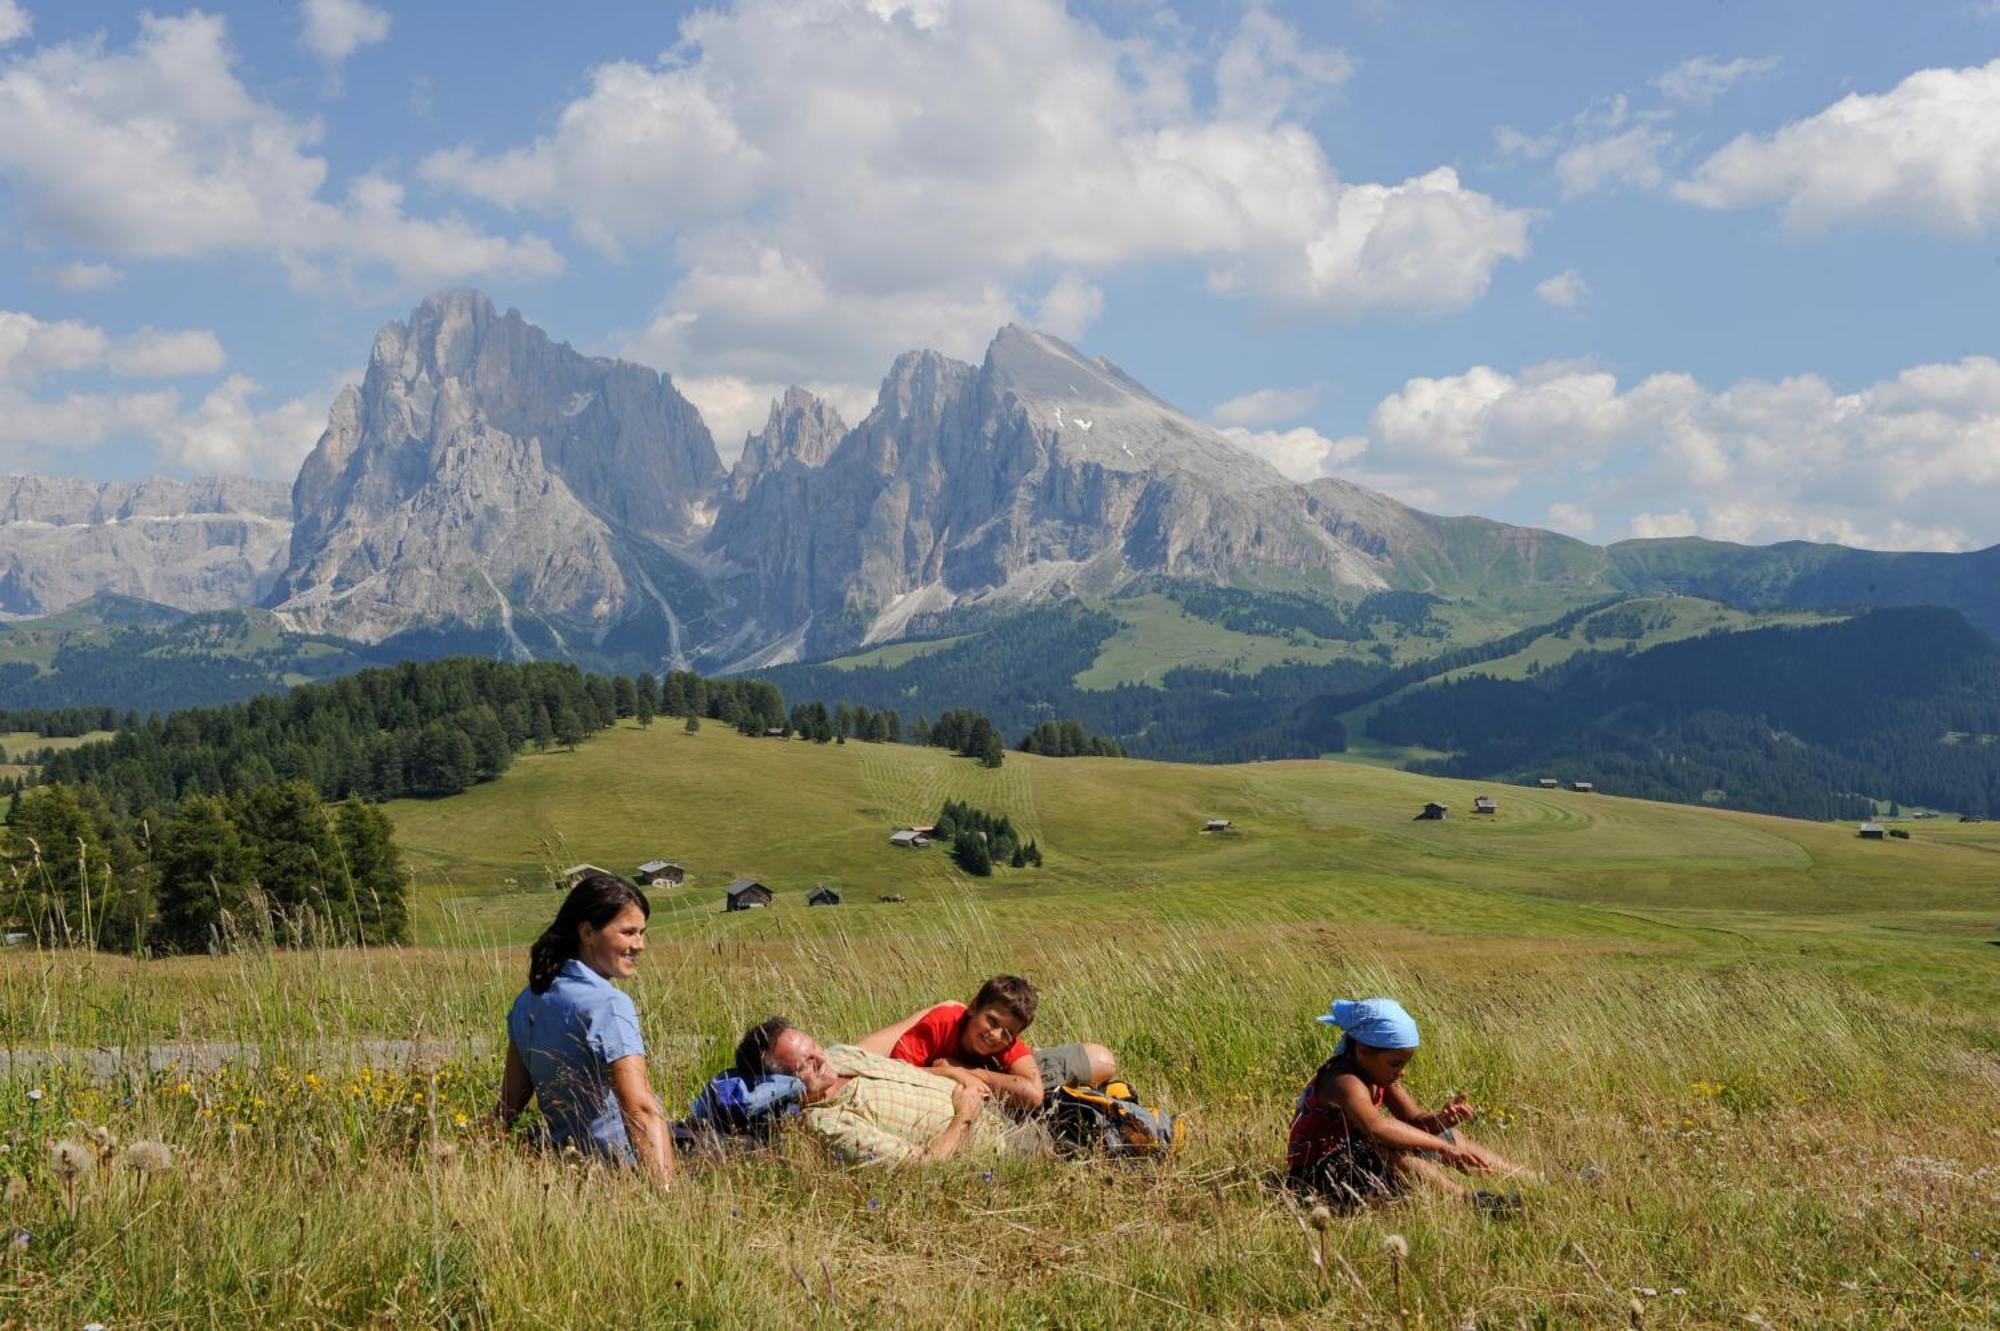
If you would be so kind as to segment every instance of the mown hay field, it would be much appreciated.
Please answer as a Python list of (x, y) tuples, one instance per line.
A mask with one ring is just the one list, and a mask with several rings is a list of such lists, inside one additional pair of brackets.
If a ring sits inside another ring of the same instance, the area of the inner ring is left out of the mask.
[[(0, 1010), (10, 1070), (0, 1100), (11, 1246), (0, 1315), (24, 1325), (928, 1326), (1981, 1326), (2000, 1313), (2000, 834), (1984, 826), (1922, 827), (1909, 842), (1860, 843), (1853, 830), (1584, 795), (1466, 785), (1329, 762), (1215, 768), (1010, 756), (999, 771), (917, 748), (755, 740), (658, 724), (521, 760), (503, 780), (450, 800), (392, 807), (422, 894), (420, 946), (365, 954), (302, 953), (154, 962), (15, 952), (0, 962)], [(1104, 1039), (1147, 1097), (1187, 1116), (1187, 1148), (1161, 1168), (967, 1160), (923, 1172), (837, 1171), (798, 1141), (776, 1157), (688, 1172), (673, 1193), (518, 1151), (486, 1130), (504, 1012), (525, 973), (524, 944), (554, 910), (549, 869), (582, 859), (624, 871), (657, 854), (686, 865), (690, 886), (657, 891), (651, 947), (633, 984), (662, 1098), (682, 1103), (748, 1021), (782, 1010), (826, 1037), (852, 1036), (1002, 968), (1023, 970), (1045, 993), (1032, 1037)], [(1274, 1185), (1291, 1098), (1331, 1044), (1311, 1019), (1332, 996), (1398, 995), (1426, 1027), (1412, 1088), (1427, 1101), (1464, 1089), (1483, 1112), (1470, 1130), (1542, 1172), (1518, 1221), (1418, 1201), (1314, 1226)], [(930, 819), (947, 794), (1008, 815), (1043, 846), (1046, 867), (967, 881), (939, 850), (891, 850), (891, 827)], [(741, 873), (777, 889), (775, 909), (724, 915), (720, 888)], [(94, 1158), (66, 1187), (46, 1144), (65, 1137)], [(135, 1138), (171, 1147), (164, 1172), (125, 1163)], [(808, 911), (803, 894), (821, 880), (841, 886), (848, 905)], [(1410, 821), (1428, 797), (1453, 806), (1444, 825)], [(1466, 813), (1475, 792), (1499, 796), (1497, 818)], [(1393, 1233), (1410, 1246), (1393, 1271), (1382, 1242)], [(1202, 835), (1206, 817), (1232, 818), (1232, 834)]]

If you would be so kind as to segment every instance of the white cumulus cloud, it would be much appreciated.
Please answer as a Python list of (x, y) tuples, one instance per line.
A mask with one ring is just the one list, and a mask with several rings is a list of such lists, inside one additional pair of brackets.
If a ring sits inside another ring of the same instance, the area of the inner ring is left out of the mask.
[(148, 328), (120, 340), (112, 346), (106, 361), (112, 373), (125, 377), (176, 378), (213, 373), (223, 368), (227, 359), (220, 341), (215, 334), (206, 330), (165, 331)]
[(110, 289), (123, 280), (124, 273), (113, 265), (80, 261), (72, 261), (60, 265), (46, 274), (48, 280), (65, 290), (78, 293), (93, 293)]
[(220, 340), (210, 331), (143, 329), (121, 338), (78, 320), (45, 321), (24, 312), (0, 310), (0, 470), (30, 471), (45, 466), (53, 451), (86, 451), (109, 443), (134, 442), (151, 446), (159, 463), (211, 472), (290, 478), (321, 432), (338, 382), (273, 406), (260, 407), (260, 386), (243, 375), (231, 375), (209, 390), (190, 408), (174, 388), (133, 392), (73, 383), (73, 376), (107, 374), (115, 378), (184, 378), (214, 374), (227, 363)]
[(292, 478), (324, 429), (336, 384), (260, 410), (254, 400), (261, 392), (260, 385), (245, 375), (231, 375), (188, 410), (171, 413), (151, 432), (162, 460), (200, 472)]
[(377, 176), (360, 177), (337, 200), (326, 197), (328, 162), (314, 151), (323, 131), (260, 100), (240, 81), (223, 18), (196, 12), (178, 18), (141, 14), (137, 38), (126, 48), (110, 48), (98, 37), (49, 46), (0, 67), (0, 175), (30, 231), (102, 255), (130, 259), (167, 259), (232, 254), (262, 255), (281, 263), (300, 285), (357, 284), (384, 273), (405, 286), (426, 288), (488, 272), (541, 277), (561, 270), (561, 258), (547, 242), (532, 235), (513, 239), (491, 236), (458, 217), (414, 218), (405, 214), (400, 186)]
[(1350, 461), (1364, 449), (1365, 441), (1354, 439), (1334, 440), (1309, 427), (1296, 427), (1286, 430), (1254, 431), (1240, 427), (1228, 427), (1221, 431), (1222, 435), (1240, 448), (1262, 458), (1290, 479), (1302, 482), (1330, 474)]
[(921, 343), (973, 355), (998, 323), (1047, 313), (1074, 335), (1097, 310), (1097, 277), (1126, 266), (1158, 262), (1200, 265), (1214, 290), (1296, 314), (1347, 319), (1384, 309), (1451, 309), (1479, 298), (1497, 265), (1527, 253), (1530, 216), (1468, 187), (1447, 167), (1397, 183), (1341, 179), (1299, 117), (1348, 76), (1346, 55), (1310, 43), (1261, 6), (1252, 6), (1218, 57), (1200, 57), (1162, 37), (1112, 38), (1056, 0), (892, 5), (866, 0), (742, 0), (687, 17), (676, 45), (657, 61), (602, 64), (541, 138), (493, 153), (463, 146), (428, 157), (421, 170), (431, 182), (507, 208), (563, 219), (581, 240), (613, 256), (666, 242), (682, 275), (631, 349), (671, 348), (676, 367), (764, 382), (810, 376), (848, 381), (879, 373), (887, 354)]
[(0, 0), (0, 46), (5, 46), (25, 37), (32, 31), (33, 17), (17, 0)]
[(1319, 400), (1321, 389), (1317, 384), (1293, 388), (1262, 388), (1230, 399), (1217, 406), (1210, 415), (1217, 425), (1249, 427), (1278, 424), (1295, 420), (1313, 408)]
[(1620, 519), (1633, 535), (1697, 534), (1732, 541), (1825, 540), (1882, 548), (1967, 548), (2000, 539), (2000, 360), (1976, 355), (1956, 362), (1922, 365), (1853, 392), (1840, 392), (1819, 375), (1746, 380), (1715, 390), (1684, 374), (1658, 373), (1623, 388), (1612, 374), (1589, 364), (1551, 364), (1513, 375), (1481, 365), (1455, 376), (1412, 379), (1376, 406), (1343, 474), (1426, 508), (1484, 512), (1524, 491), (1555, 496), (1544, 509), (1559, 527), (1587, 531), (1578, 514)]
[(1690, 107), (1706, 107), (1724, 95), (1739, 82), (1771, 72), (1781, 64), (1780, 57), (1740, 57), (1724, 61), (1710, 56), (1696, 56), (1683, 61), (1653, 78), (1653, 85), (1671, 102)]
[(1776, 205), (1790, 227), (1808, 231), (1851, 222), (1882, 221), (1904, 223), (1947, 233), (1981, 235), (2000, 220), (2000, 58), (1981, 66), (1919, 70), (1886, 93), (1849, 95), (1816, 114), (1766, 134), (1743, 134), (1709, 157), (1673, 187), (1677, 198), (1713, 210)]
[(1673, 134), (1649, 124), (1639, 124), (1609, 136), (1584, 140), (1563, 151), (1556, 159), (1556, 174), (1566, 198), (1584, 195), (1611, 185), (1626, 185), (1644, 189), (1656, 188), (1663, 183), (1666, 174), (1660, 155), (1673, 141)]
[(362, 47), (387, 40), (391, 26), (391, 17), (385, 10), (360, 0), (300, 0), (301, 44), (330, 69), (336, 69)]
[(1563, 309), (1574, 309), (1581, 305), (1588, 294), (1588, 284), (1574, 268), (1568, 268), (1538, 283), (1534, 289), (1535, 295), (1549, 305)]

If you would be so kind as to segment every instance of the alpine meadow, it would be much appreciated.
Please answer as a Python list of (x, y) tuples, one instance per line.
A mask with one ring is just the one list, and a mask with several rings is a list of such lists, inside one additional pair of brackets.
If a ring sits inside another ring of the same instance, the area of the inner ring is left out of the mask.
[(0, 1331), (853, 1329), (857, 1331), (2000, 1331), (2000, 1), (1619, 5), (1341, 0), (0, 0)]
[[(1214, 767), (1010, 754), (998, 770), (932, 747), (774, 739), (626, 722), (577, 746), (520, 756), (503, 777), (448, 799), (387, 805), (416, 876), (417, 945), (406, 949), (254, 951), (160, 963), (59, 951), (5, 959), (9, 1156), (19, 1172), (8, 1314), (36, 1324), (223, 1322), (525, 1326), (576, 1321), (585, 1287), (548, 1271), (616, 1260), (637, 1324), (1350, 1325), (1978, 1326), (2000, 1311), (1992, 1248), (2000, 1185), (1993, 890), (2000, 829), (1952, 823), (1881, 843), (1843, 827), (1309, 761)], [(1039, 977), (1049, 1040), (1087, 1033), (1118, 1048), (1130, 1076), (1192, 1125), (1182, 1151), (1161, 1165), (1037, 1161), (830, 1174), (808, 1144), (686, 1173), (672, 1193), (579, 1161), (525, 1154), (484, 1127), (499, 1072), (501, 1013), (551, 907), (550, 877), (584, 850), (614, 868), (671, 853), (688, 881), (654, 891), (653, 945), (633, 986), (663, 1099), (684, 1104), (748, 1023), (779, 1009), (831, 1032), (858, 1032), (1009, 966)], [(1330, 1219), (1286, 1198), (1278, 1165), (1290, 1095), (1329, 1047), (1310, 1019), (1329, 991), (1398, 993), (1435, 1033), (1411, 1075), (1422, 1098), (1467, 1091), (1482, 1135), (1544, 1175), (1519, 1219), (1500, 1223), (1438, 1200)], [(929, 820), (948, 797), (1007, 816), (1043, 848), (1045, 866), (971, 881), (941, 851), (890, 848), (889, 827)], [(722, 913), (722, 885), (751, 873), (776, 891), (769, 910)], [(1497, 797), (1491, 817), (1411, 821), (1426, 799), (1467, 810), (1475, 793)], [(39, 1146), (71, 1134), (93, 1160), (69, 1179)], [(135, 1141), (169, 1143), (171, 1168), (137, 1169)], [(804, 906), (820, 883), (843, 893), (838, 910)]]

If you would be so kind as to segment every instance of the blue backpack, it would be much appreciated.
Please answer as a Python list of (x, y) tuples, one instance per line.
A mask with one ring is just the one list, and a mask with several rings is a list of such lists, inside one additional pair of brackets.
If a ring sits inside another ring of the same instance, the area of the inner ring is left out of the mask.
[(712, 1077), (690, 1104), (687, 1117), (673, 1126), (676, 1148), (714, 1154), (769, 1144), (781, 1120), (800, 1111), (805, 1089), (800, 1079), (775, 1073), (754, 1081), (745, 1079), (732, 1067)]

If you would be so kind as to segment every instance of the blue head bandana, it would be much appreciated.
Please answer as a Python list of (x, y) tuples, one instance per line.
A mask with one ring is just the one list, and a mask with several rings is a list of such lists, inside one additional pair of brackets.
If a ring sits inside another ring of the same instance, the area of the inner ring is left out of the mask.
[(1396, 1000), (1379, 997), (1360, 1001), (1341, 999), (1333, 1002), (1328, 1013), (1318, 1017), (1317, 1022), (1340, 1027), (1344, 1033), (1343, 1048), (1348, 1040), (1379, 1049), (1413, 1049), (1419, 1046), (1419, 1034), (1416, 1022)]

